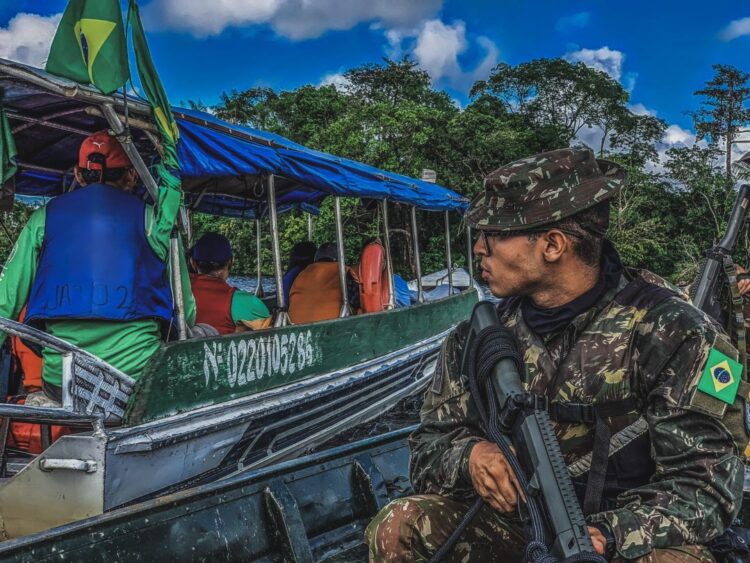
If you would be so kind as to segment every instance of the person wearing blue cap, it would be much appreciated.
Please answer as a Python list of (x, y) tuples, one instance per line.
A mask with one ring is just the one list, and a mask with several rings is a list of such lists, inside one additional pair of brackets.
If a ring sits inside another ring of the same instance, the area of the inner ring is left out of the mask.
[(196, 304), (196, 322), (213, 326), (221, 335), (241, 332), (247, 329), (258, 329), (270, 326), (271, 317), (268, 309), (260, 299), (251, 293), (239, 290), (230, 285), (227, 281), (233, 262), (233, 255), (229, 239), (218, 233), (210, 232), (203, 235), (195, 244), (190, 253), (190, 261), (195, 273), (190, 274), (191, 285)]
[(284, 302), (288, 305), (291, 286), (298, 275), (309, 265), (313, 263), (317, 249), (316, 243), (309, 241), (303, 241), (294, 245), (291, 251), (289, 262), (289, 268), (283, 277), (283, 289), (285, 298)]

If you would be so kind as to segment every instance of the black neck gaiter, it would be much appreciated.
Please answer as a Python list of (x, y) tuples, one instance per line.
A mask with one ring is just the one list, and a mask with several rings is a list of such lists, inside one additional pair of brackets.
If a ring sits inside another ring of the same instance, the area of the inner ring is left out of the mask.
[(605, 239), (603, 243), (599, 278), (593, 287), (575, 299), (561, 306), (552, 308), (541, 308), (536, 306), (530, 298), (523, 298), (521, 306), (524, 321), (533, 332), (539, 335), (545, 335), (563, 329), (576, 317), (596, 304), (606, 292), (617, 285), (623, 272), (623, 267), (619, 255), (610, 241)]

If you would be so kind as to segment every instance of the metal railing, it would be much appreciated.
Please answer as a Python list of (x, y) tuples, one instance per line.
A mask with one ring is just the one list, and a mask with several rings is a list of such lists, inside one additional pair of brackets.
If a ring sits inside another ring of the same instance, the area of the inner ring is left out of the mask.
[[(128, 400), (134, 391), (135, 380), (97, 357), (63, 340), (27, 325), (0, 316), (0, 331), (22, 338), (25, 342), (52, 349), (62, 355), (62, 405), (60, 409), (28, 407), (14, 404), (12, 413), (6, 407), (11, 405), (0, 406), (0, 416), (7, 416), (11, 418), (29, 420), (38, 414), (48, 416), (54, 412), (60, 414), (56, 423), (67, 424), (76, 420), (83, 423), (98, 419), (111, 423), (119, 423), (123, 419)], [(71, 418), (68, 414), (76, 415)], [(22, 416), (26, 412), (28, 417)]]

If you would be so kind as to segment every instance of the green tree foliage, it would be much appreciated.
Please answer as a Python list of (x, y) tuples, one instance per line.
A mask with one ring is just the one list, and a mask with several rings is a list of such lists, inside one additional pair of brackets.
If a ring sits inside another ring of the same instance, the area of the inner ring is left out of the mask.
[[(659, 164), (659, 149), (667, 124), (652, 115), (635, 115), (628, 107), (628, 94), (619, 83), (598, 70), (557, 59), (541, 59), (515, 65), (499, 64), (485, 81), (474, 83), (469, 104), (462, 108), (444, 92), (434, 89), (428, 75), (408, 58), (360, 66), (345, 72), (345, 87), (308, 85), (282, 92), (256, 87), (222, 94), (218, 105), (208, 109), (200, 102), (190, 102), (193, 107), (212, 110), (222, 119), (271, 131), (312, 148), (360, 161), (394, 172), (419, 177), (423, 169), (436, 170), (439, 183), (471, 198), (481, 190), (483, 177), (500, 165), (530, 155), (571, 145), (587, 126), (602, 129), (602, 140), (594, 149), (603, 157), (615, 160), (627, 169), (630, 181), (612, 205), (610, 234), (628, 265), (649, 269), (680, 283), (690, 282), (705, 250), (721, 236), (734, 198), (734, 188), (721, 162), (725, 152), (718, 143), (747, 122), (747, 74), (730, 67), (716, 66), (716, 76), (698, 93), (705, 103), (696, 116), (697, 131), (711, 143), (669, 150)], [(235, 273), (255, 274), (256, 268), (256, 223), (197, 214), (192, 218), (195, 238), (208, 231), (219, 231), (231, 239), (235, 253)], [(375, 201), (341, 200), (347, 263), (356, 264), (363, 244), (382, 235), (380, 208)], [(391, 204), (389, 210), (391, 240), (396, 272), (410, 279), (415, 271), (410, 208)], [(445, 268), (444, 214), (418, 212), (422, 269), (424, 273)], [(280, 216), (280, 248), (286, 260), (294, 243), (308, 239), (308, 219), (305, 213), (293, 212)], [(335, 240), (333, 201), (329, 197), (315, 218), (313, 241), (319, 244)], [(464, 227), (456, 216), (451, 219), (453, 262), (463, 265), (466, 246)], [(261, 268), (267, 275), (273, 272), (268, 218), (261, 221)], [(3, 217), (14, 239), (29, 212), (21, 206)], [(8, 237), (0, 237), (0, 252), (6, 257), (10, 248)]]
[(0, 212), (0, 266), (7, 259), (22, 229), (34, 208), (15, 201), (12, 210), (7, 212)]
[(750, 124), (750, 108), (747, 104), (750, 100), (749, 74), (731, 66), (723, 65), (713, 65), (715, 76), (707, 83), (703, 89), (696, 91), (695, 95), (704, 97), (701, 107), (693, 116), (698, 139), (708, 138), (712, 146), (717, 146), (723, 141), (724, 149), (725, 174), (727, 178), (732, 178), (731, 159), (732, 153), (731, 148), (741, 128)]
[[(424, 168), (436, 170), (440, 183), (468, 196), (476, 194), (481, 187), (483, 177), (500, 164), (529, 154), (565, 146), (566, 142), (558, 127), (535, 124), (529, 116), (510, 111), (499, 99), (489, 95), (479, 95), (462, 111), (446, 93), (433, 89), (428, 73), (419, 69), (414, 61), (407, 58), (400, 61), (385, 59), (382, 64), (367, 64), (344, 73), (348, 85), (341, 90), (328, 86), (304, 86), (293, 91), (277, 93), (263, 87), (223, 94), (221, 103), (213, 109), (220, 118), (276, 132), (309, 147), (368, 163), (377, 167), (418, 178)], [(344, 204), (347, 259), (356, 264), (363, 243), (380, 234), (379, 211), (371, 202), (352, 201)], [(423, 272), (445, 267), (444, 218), (442, 214), (421, 212), (418, 217)], [(409, 209), (392, 206), (390, 216), (396, 269), (407, 277), (412, 276), (414, 263)], [(316, 222), (314, 241), (320, 243), (335, 240), (332, 204), (326, 201)], [(226, 220), (196, 218), (196, 231), (201, 232), (207, 227), (219, 228), (237, 245), (245, 243), (242, 234), (253, 231), (239, 227), (236, 236)], [(305, 228), (282, 233), (282, 252), (291, 248), (293, 243), (306, 238), (306, 220), (298, 218)], [(462, 230), (454, 224), (454, 254), (456, 263), (461, 263), (465, 247)], [(255, 267), (254, 251), (237, 262), (237, 271), (252, 271)], [(263, 264), (267, 270), (273, 263), (264, 257)]]
[(579, 62), (574, 64), (561, 59), (537, 59), (517, 66), (501, 63), (494, 69), (487, 80), (477, 82), (472, 89), (473, 96), (484, 93), (498, 97), (508, 108), (528, 117), (536, 124), (559, 129), (568, 145), (584, 127), (599, 127), (605, 132), (598, 151), (603, 152), (606, 141), (611, 131), (616, 129), (617, 123), (628, 111), (626, 107), (629, 97), (622, 85), (603, 72), (593, 69)]

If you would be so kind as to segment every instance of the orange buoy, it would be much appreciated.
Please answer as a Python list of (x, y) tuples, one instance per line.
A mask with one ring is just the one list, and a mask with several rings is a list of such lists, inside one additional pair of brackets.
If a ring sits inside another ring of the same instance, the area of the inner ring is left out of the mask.
[(388, 301), (388, 293), (387, 272), (385, 266), (385, 249), (379, 241), (375, 241), (366, 245), (362, 252), (359, 268), (362, 313), (369, 313), (383, 311)]

